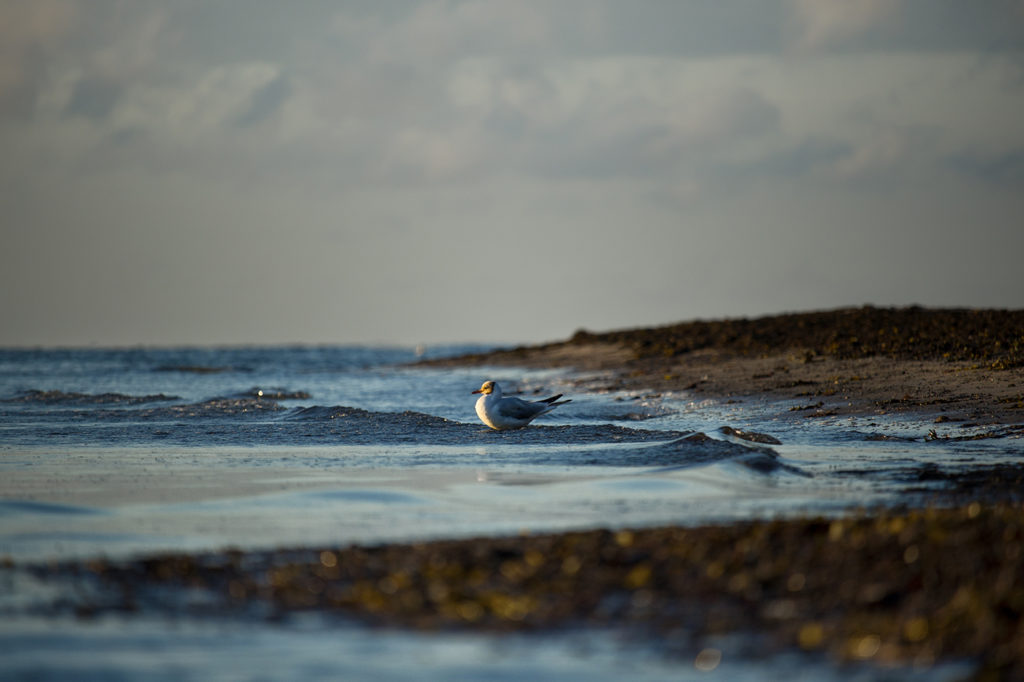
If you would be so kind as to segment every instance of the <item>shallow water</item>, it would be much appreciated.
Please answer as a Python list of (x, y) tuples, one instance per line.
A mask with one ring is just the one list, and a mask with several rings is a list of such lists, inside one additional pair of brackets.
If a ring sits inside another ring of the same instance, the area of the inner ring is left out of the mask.
[(956, 663), (919, 669), (910, 666), (882, 669), (866, 666), (837, 667), (822, 659), (783, 655), (755, 659), (723, 655), (730, 642), (710, 642), (691, 651), (666, 654), (614, 632), (592, 629), (551, 633), (544, 636), (423, 633), (365, 628), (343, 623), (325, 624), (316, 618), (272, 625), (244, 622), (109, 616), (84, 625), (72, 619), (24, 619), (15, 624), (0, 623), (0, 640), (5, 646), (5, 679), (110, 681), (143, 679), (160, 681), (320, 679), (394, 681), (522, 680), (559, 682), (569, 679), (616, 682), (623, 679), (655, 682), (717, 679), (737, 681), (775, 679), (854, 682), (888, 680), (957, 680), (970, 670), (970, 666)]
[[(95, 556), (122, 557), (167, 550), (263, 549), (602, 527), (680, 524), (805, 514), (838, 514), (855, 507), (913, 502), (907, 491), (941, 484), (918, 480), (923, 470), (952, 471), (981, 464), (1021, 460), (1020, 438), (983, 441), (926, 440), (926, 435), (968, 435), (981, 429), (886, 418), (810, 418), (750, 402), (695, 401), (690, 395), (573, 394), (574, 376), (554, 371), (412, 369), (399, 366), (418, 357), (409, 349), (345, 348), (0, 351), (0, 554), (20, 563)], [(292, 677), (302, 674), (424, 680), (425, 668), (437, 679), (621, 678), (622, 669), (609, 664), (625, 648), (637, 679), (676, 679), (695, 674), (692, 651), (680, 661), (599, 632), (508, 638), (370, 631), (350, 624), (276, 624), (161, 617), (157, 614), (83, 621), (58, 613), (64, 587), (30, 588), (17, 568), (0, 571), (12, 588), (1, 604), (0, 652), (5, 668), (31, 679), (111, 679), (153, 675), (157, 679), (235, 679)], [(565, 391), (573, 400), (522, 431), (494, 432), (478, 424), (470, 392), (489, 377), (530, 399)], [(848, 679), (862, 673), (784, 658), (756, 664), (727, 655), (715, 671), (728, 679), (756, 679), (774, 668), (796, 677)], [(775, 436), (782, 444), (756, 444), (718, 431), (724, 425)], [(428, 349), (427, 355), (460, 352), (468, 348)], [(880, 433), (906, 440), (867, 441)]]

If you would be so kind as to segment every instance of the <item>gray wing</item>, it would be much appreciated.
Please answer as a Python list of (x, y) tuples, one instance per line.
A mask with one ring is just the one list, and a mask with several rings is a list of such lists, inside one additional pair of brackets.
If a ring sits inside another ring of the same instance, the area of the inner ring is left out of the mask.
[(502, 399), (499, 406), (500, 411), (502, 415), (510, 418), (521, 419), (526, 419), (537, 415), (545, 410), (549, 409), (549, 405), (542, 403), (524, 401), (518, 398), (512, 397)]

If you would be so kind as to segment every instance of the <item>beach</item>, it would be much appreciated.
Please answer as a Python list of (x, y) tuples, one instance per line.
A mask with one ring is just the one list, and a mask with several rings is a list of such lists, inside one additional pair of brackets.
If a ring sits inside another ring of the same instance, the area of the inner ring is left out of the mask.
[(803, 416), (907, 414), (962, 424), (990, 424), (996, 427), (1024, 424), (1024, 311), (931, 310), (920, 308), (886, 309), (867, 306), (823, 312), (768, 316), (762, 318), (690, 322), (658, 327), (597, 333), (581, 330), (565, 341), (434, 361), (431, 365), (512, 365), (532, 367), (570, 367), (590, 375), (579, 383), (587, 390), (618, 390), (623, 388), (656, 392), (688, 392), (721, 400), (765, 400), (767, 409), (790, 410), (790, 399), (804, 403)]
[(971, 504), (961, 507), (861, 514), (849, 518), (746, 522), (731, 525), (578, 532), (348, 548), (328, 547), (272, 553), (156, 556), (126, 565), (101, 561), (47, 569), (110, 586), (103, 599), (78, 605), (81, 616), (93, 617), (96, 612), (137, 609), (143, 601), (151, 605), (158, 586), (214, 594), (202, 610), (245, 613), (259, 600), (275, 618), (309, 612), (353, 615), (368, 624), (425, 631), (554, 633), (566, 628), (616, 629), (631, 637), (657, 642), (664, 656), (685, 658), (696, 652), (722, 657), (715, 638), (739, 634), (741, 655), (755, 660), (790, 650), (829, 655), (835, 661), (927, 670), (940, 663), (968, 658), (978, 661), (972, 679), (1018, 679), (1023, 670), (1024, 609), (1024, 512), (1019, 504)]
[[(1023, 588), (1017, 576), (1023, 574), (1024, 470), (1019, 443), (1024, 434), (1024, 312), (874, 308), (869, 306), (825, 312), (702, 322), (602, 333), (581, 330), (566, 341), (440, 361), (436, 363), (572, 368), (581, 373), (580, 388), (599, 391), (632, 390), (654, 394), (683, 392), (729, 403), (753, 403), (781, 418), (809, 420), (842, 416), (866, 419), (894, 415), (937, 425), (925, 438), (1011, 439), (1014, 456), (1002, 466), (983, 467), (948, 478), (951, 486), (923, 502), (928, 511), (890, 518), (884, 509), (849, 523), (896, 536), (927, 518), (938, 522), (946, 547), (924, 561), (939, 571), (954, 570), (966, 556), (972, 561), (995, 545), (1009, 553), (987, 564), (980, 574), (968, 571), (952, 581), (953, 591), (940, 596), (921, 583), (916, 565), (921, 555), (895, 542), (887, 550), (865, 547), (863, 535), (850, 545), (820, 540), (824, 534), (836, 542), (844, 533), (811, 520), (701, 529), (709, 536), (721, 538), (716, 548), (737, 561), (736, 553), (749, 546), (751, 534), (761, 541), (746, 566), (756, 572), (761, 562), (771, 567), (775, 556), (800, 556), (803, 563), (789, 575), (810, 576), (847, 596), (832, 602), (837, 621), (861, 623), (842, 633), (790, 610), (786, 588), (771, 594), (772, 578), (736, 579), (732, 587), (721, 587), (716, 598), (748, 590), (751, 612), (771, 610), (772, 598), (782, 598), (787, 616), (780, 623), (761, 617), (755, 626), (806, 648), (824, 646), (847, 658), (858, 658), (861, 645), (892, 660), (934, 655), (943, 642), (974, 640), (984, 664), (976, 674), (980, 679), (1014, 679), (1024, 674)], [(984, 583), (1006, 585), (1014, 596), (974, 605), (972, 613), (982, 620), (969, 627), (972, 636), (962, 640), (935, 631), (934, 617), (952, 623), (950, 609), (980, 597)], [(986, 540), (977, 535), (981, 510), (1001, 516), (992, 537)], [(931, 603), (915, 616), (898, 612), (921, 599)], [(875, 567), (881, 556), (893, 561), (882, 579)], [(868, 616), (889, 619), (887, 627), (865, 625)], [(1004, 623), (995, 621), (1008, 605), (1013, 617)], [(882, 600), (896, 611), (879, 616)], [(959, 432), (981, 426), (982, 430), (964, 436)], [(618, 577), (628, 583), (631, 574), (626, 570)]]
[[(49, 637), (22, 642), (32, 628), (57, 629), (80, 650), (119, 651), (148, 646), (134, 633), (141, 622), (165, 641), (210, 627), (257, 627), (273, 646), (308, 637), (288, 624), (315, 622), (318, 633), (338, 632), (355, 649), (375, 627), (393, 653), (371, 661), (346, 653), (353, 670), (367, 675), (441, 637), (479, 677), (501, 670), (518, 680), (516, 660), (493, 661), (493, 642), (516, 642), (525, 655), (581, 635), (602, 651), (653, 657), (643, 679), (675, 679), (679, 672), (757, 679), (766, 671), (843, 680), (848, 670), (957, 679), (1018, 679), (1024, 672), (1024, 464), (1024, 316), (1021, 312), (859, 308), (742, 320), (724, 320), (602, 333), (580, 331), (564, 342), (416, 359), (414, 352), (320, 349), (138, 352), (16, 355), (7, 364), (21, 373), (7, 383), (34, 387), (4, 396), (6, 425), (0, 500), (5, 518), (0, 578), (12, 588), (0, 606), (8, 620), (0, 636), (20, 651), (17, 670), (27, 678), (50, 671)], [(475, 422), (470, 389), (495, 376), (525, 398), (563, 392), (574, 401), (525, 429), (497, 433)], [(609, 680), (619, 673), (565, 644), (538, 676), (556, 680), (564, 671)], [(186, 677), (200, 680), (222, 665), (223, 648), (206, 639)], [(283, 675), (299, 670), (317, 655), (276, 658)], [(146, 672), (170, 680), (182, 671), (172, 660)], [(66, 366), (97, 368), (56, 386)], [(407, 680), (428, 672), (409, 664), (389, 677)], [(124, 671), (114, 654), (103, 671)], [(72, 667), (92, 664), (69, 652)], [(133, 368), (119, 378), (110, 364)], [(438, 665), (433, 680), (452, 672)]]

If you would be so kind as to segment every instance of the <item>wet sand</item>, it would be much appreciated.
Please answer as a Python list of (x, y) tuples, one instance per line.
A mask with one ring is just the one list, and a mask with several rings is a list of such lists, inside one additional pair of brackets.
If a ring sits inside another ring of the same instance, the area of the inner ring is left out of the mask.
[(965, 425), (1024, 426), (1024, 311), (899, 309), (864, 307), (812, 313), (769, 316), (764, 318), (690, 322), (661, 327), (599, 333), (580, 331), (566, 341), (498, 351), (423, 363), (438, 366), (511, 365), (530, 367), (566, 367), (590, 374), (580, 382), (582, 389), (688, 393), (696, 397), (733, 401), (767, 399), (766, 409), (786, 413), (795, 407), (803, 418), (839, 415), (905, 414)]
[[(180, 613), (183, 602), (199, 613), (252, 615), (259, 612), (272, 620), (310, 611), (354, 617), (370, 624), (433, 630), (530, 631), (579, 626), (616, 628), (649, 644), (657, 642), (667, 656), (691, 657), (713, 645), (717, 635), (738, 634), (726, 656), (758, 657), (792, 650), (827, 654), (836, 660), (927, 668), (943, 661), (970, 659), (978, 662), (973, 679), (1021, 679), (1024, 669), (1024, 510), (1019, 504), (984, 505), (975, 501), (963, 507), (861, 515), (851, 518), (748, 522), (700, 527), (578, 532), (395, 545), (202, 555), (172, 554), (123, 563), (101, 561), (36, 568), (41, 577), (70, 579), (92, 584), (74, 606), (79, 617), (131, 611)], [(200, 600), (184, 598), (181, 589), (205, 596)]]

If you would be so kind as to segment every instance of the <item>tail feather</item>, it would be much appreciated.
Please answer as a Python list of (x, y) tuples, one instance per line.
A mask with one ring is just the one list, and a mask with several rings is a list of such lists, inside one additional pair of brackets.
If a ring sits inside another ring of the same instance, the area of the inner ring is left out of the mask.
[(559, 394), (536, 402), (545, 403), (549, 405), (551, 409), (559, 405), (562, 405), (571, 402), (571, 399), (568, 399), (560, 401), (558, 399), (562, 397), (563, 394)]

